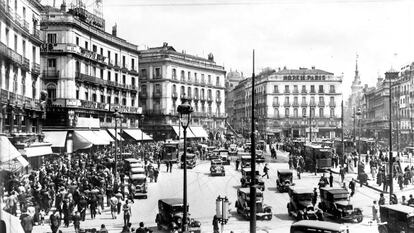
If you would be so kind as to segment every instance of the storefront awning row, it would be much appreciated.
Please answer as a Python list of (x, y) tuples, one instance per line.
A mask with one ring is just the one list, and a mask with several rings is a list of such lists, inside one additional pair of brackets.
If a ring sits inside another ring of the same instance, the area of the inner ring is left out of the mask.
[(193, 127), (189, 127), (192, 132), (195, 136), (195, 137), (200, 138), (208, 138), (208, 133), (200, 126), (195, 126)]
[[(107, 129), (112, 138), (115, 138), (115, 129)], [(117, 140), (120, 141), (124, 141), (124, 140), (120, 135), (120, 133), (119, 135), (120, 131), (118, 128), (117, 133)]]
[(123, 132), (124, 132), (134, 139), (134, 140), (139, 141), (148, 141), (153, 140), (150, 136), (143, 132), (142, 131), (141, 129), (124, 129)]
[(40, 144), (33, 144), (29, 146), (31, 147), (24, 148), (24, 152), (21, 153), (23, 153), (28, 157), (26, 158), (36, 157), (51, 154), (53, 154), (52, 149), (49, 142), (48, 144), (42, 143), (38, 143)]
[(21, 154), (13, 145), (6, 136), (0, 136), (0, 170), (15, 171), (25, 167), (29, 164), (27, 161)]
[(43, 131), (43, 133), (45, 136), (44, 141), (47, 142), (51, 143), (51, 147), (64, 148), (65, 146), (67, 134), (67, 131)]

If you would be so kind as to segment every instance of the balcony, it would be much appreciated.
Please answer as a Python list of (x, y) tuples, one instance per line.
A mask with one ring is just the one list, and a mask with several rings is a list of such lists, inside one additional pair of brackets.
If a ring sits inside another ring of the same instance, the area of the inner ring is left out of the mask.
[(319, 102), (318, 105), (320, 107), (325, 107), (325, 102)]
[(31, 109), (36, 111), (40, 111), (40, 102), (38, 99), (34, 99), (21, 95), (10, 92), (6, 90), (0, 89), (0, 102), (8, 103), (6, 102), (9, 100), (14, 104), (25, 109)]
[(147, 92), (145, 91), (140, 91), (139, 94), (139, 98), (145, 99), (149, 96), (147, 96)]
[(212, 96), (208, 96), (207, 99), (208, 102), (212, 102), (213, 101)]
[(316, 103), (315, 102), (311, 102), (310, 105), (312, 107), (316, 107)]
[(23, 57), (23, 61), (22, 68), (23, 70), (28, 71), (30, 70), (30, 62), (28, 58)]
[(59, 78), (59, 71), (55, 70), (44, 70), (42, 74), (42, 79), (45, 80), (55, 80)]
[(23, 20), (23, 29), (27, 32), (29, 32), (29, 23), (25, 20)]
[(336, 107), (336, 103), (334, 102), (330, 102), (329, 105), (329, 107)]
[(193, 99), (196, 103), (199, 99), (198, 95), (194, 95), (193, 98)]
[(1, 42), (0, 43), (0, 55), (2, 55), (7, 58), (14, 63), (19, 66), (22, 65), (23, 62), (22, 57), (21, 55), (17, 53)]
[(273, 102), (273, 107), (279, 107), (280, 106), (279, 102)]
[(298, 94), (300, 92), (296, 89), (294, 89), (292, 93), (294, 94)]
[(129, 71), (127, 67), (126, 68), (125, 63), (121, 68), (121, 70), (122, 72), (127, 73)]
[(223, 102), (222, 101), (221, 97), (219, 96), (216, 97), (216, 102), (219, 103)]
[(287, 91), (286, 89), (284, 93), (286, 94), (290, 94), (290, 90), (287, 89)]
[(35, 38), (40, 39), (40, 30), (39, 30), (35, 28), (33, 28), (33, 34), (32, 34)]
[(90, 83), (93, 84), (102, 85), (102, 86), (107, 84), (106, 80), (100, 79), (93, 76), (87, 75), (88, 74), (83, 74), (79, 72), (76, 72), (75, 74), (75, 78), (77, 81)]
[(333, 91), (332, 89), (328, 92), (331, 94), (335, 94), (336, 93), (334, 89)]
[(205, 102), (206, 99), (205, 98), (202, 94), (200, 97), (200, 101), (203, 102)]
[(153, 75), (153, 79), (162, 79), (162, 75), (158, 74), (160, 75)]
[(136, 68), (132, 67), (131, 70), (128, 71), (129, 74), (137, 76), (139, 75), (138, 71), (134, 69)]
[(301, 92), (302, 94), (306, 94), (307, 92), (307, 90), (306, 89), (302, 89)]
[(291, 105), (294, 107), (299, 107), (299, 103), (297, 102), (295, 102)]
[(172, 97), (173, 99), (177, 99), (178, 97), (178, 96), (177, 92), (173, 91), (175, 92), (172, 92)]
[(161, 98), (162, 94), (161, 91), (154, 91), (153, 94), (153, 98)]
[(285, 102), (283, 106), (286, 107), (290, 107), (292, 105), (288, 102)]
[(302, 102), (301, 105), (301, 107), (307, 107), (308, 106), (307, 102)]

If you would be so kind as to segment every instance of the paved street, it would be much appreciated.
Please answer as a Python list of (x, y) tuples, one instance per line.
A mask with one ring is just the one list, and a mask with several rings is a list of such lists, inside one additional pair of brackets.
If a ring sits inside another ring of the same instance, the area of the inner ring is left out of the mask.
[[(231, 217), (227, 225), (224, 226), (224, 230), (228, 232), (232, 230), (235, 232), (248, 232), (249, 226), (249, 222), (236, 215), (234, 204), (236, 200), (236, 190), (240, 185), (240, 180), (241, 176), (239, 171), (235, 171), (235, 167), (233, 163), (229, 166), (226, 166), (226, 177), (211, 177), (209, 174), (209, 161), (202, 161), (193, 169), (188, 169), (188, 194), (191, 216), (202, 222), (202, 232), (212, 232), (212, 218), (215, 213), (215, 200), (218, 195), (225, 195), (231, 200)], [(162, 198), (182, 197), (182, 170), (178, 168), (173, 169), (172, 173), (165, 173), (165, 166), (162, 166), (158, 183), (150, 183), (148, 199), (136, 200), (132, 208), (132, 225), (136, 228), (141, 220), (156, 233), (157, 231), (155, 225), (155, 217), (157, 213), (157, 201)], [(293, 221), (288, 215), (286, 207), (289, 197), (287, 193), (278, 193), (275, 188), (276, 184), (277, 169), (284, 169), (288, 168), (286, 161), (286, 154), (279, 152), (279, 156), (278, 161), (269, 163), (270, 167), (270, 179), (265, 179), (265, 183), (266, 189), (264, 193), (264, 203), (273, 207), (273, 219), (270, 221), (257, 221), (258, 231), (269, 232), (289, 232), (289, 228)], [(375, 190), (365, 187), (360, 188), (358, 185), (356, 194), (351, 200), (355, 207), (363, 208), (364, 220), (361, 224), (347, 224), (351, 232), (376, 231), (376, 226), (369, 226), (368, 221), (371, 217), (371, 205), (373, 200), (377, 200), (379, 195)], [(122, 214), (115, 220), (112, 219), (107, 208), (104, 213), (91, 222), (89, 215), (86, 221), (81, 223), (81, 228), (99, 228), (100, 224), (105, 224), (110, 232), (120, 232), (123, 224)], [(309, 188), (310, 190), (317, 185), (319, 178), (321, 174), (316, 175), (308, 173), (304, 173), (299, 181), (295, 175), (294, 180), (296, 186)], [(34, 232), (43, 232), (50, 231), (48, 226), (36, 226)], [(62, 232), (73, 232), (73, 225), (68, 228), (62, 228)], [(335, 175), (336, 185), (339, 185), (338, 181), (339, 177)], [(262, 171), (263, 165), (261, 165), (257, 168)], [(349, 175), (347, 181), (353, 176)]]

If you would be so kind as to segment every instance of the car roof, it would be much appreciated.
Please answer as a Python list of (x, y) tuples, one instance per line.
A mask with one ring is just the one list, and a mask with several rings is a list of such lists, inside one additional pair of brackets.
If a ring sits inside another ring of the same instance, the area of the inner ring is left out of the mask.
[(218, 163), (222, 163), (222, 160), (218, 159), (214, 159), (212, 160), (211, 161), (211, 162)]
[(183, 205), (183, 199), (181, 198), (168, 198), (164, 199), (160, 199), (159, 201), (164, 203), (168, 205), (174, 206), (179, 205)]
[(292, 186), (288, 187), (291, 189), (293, 193), (298, 194), (313, 194), (313, 193), (312, 189), (300, 188)]
[(348, 195), (348, 191), (344, 188), (334, 187), (336, 188), (332, 187), (324, 187), (326, 188), (321, 188), (321, 190), (324, 190), (330, 193), (334, 194), (347, 193)]
[(398, 204), (394, 205), (382, 205), (381, 208), (385, 208), (390, 209), (396, 211), (407, 213), (414, 213), (414, 208), (410, 206)]
[(125, 159), (124, 160), (130, 163), (138, 163), (141, 161), (134, 158), (127, 158)]
[(344, 226), (340, 224), (331, 222), (314, 220), (302, 220), (292, 224), (292, 226), (297, 227), (303, 226), (304, 227), (316, 227), (319, 229), (335, 231), (340, 231), (344, 229)]
[(280, 169), (279, 168), (278, 173), (287, 174), (289, 173), (290, 174), (294, 173), (291, 171), (293, 170), (285, 169)]
[(146, 178), (145, 174), (134, 174), (132, 175), (131, 175), (130, 179), (133, 180), (135, 179), (140, 180), (146, 179)]
[[(250, 188), (239, 188), (239, 191), (247, 194), (250, 194)], [(260, 189), (256, 189), (256, 193), (262, 193), (262, 191)]]

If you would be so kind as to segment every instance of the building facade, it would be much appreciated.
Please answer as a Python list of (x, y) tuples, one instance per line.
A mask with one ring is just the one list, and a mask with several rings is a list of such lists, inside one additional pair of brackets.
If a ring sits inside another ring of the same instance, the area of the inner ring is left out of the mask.
[(0, 134), (4, 134), (8, 136), (14, 145), (27, 142), (42, 142), (42, 125), (45, 117), (44, 106), (40, 103), (46, 99), (41, 100), (40, 61), (40, 51), (41, 41), (39, 28), (41, 6), (38, 0), (22, 0), (16, 1), (4, 0), (0, 0), (0, 110)]
[[(255, 77), (255, 116), (256, 120), (255, 125), (258, 132), (263, 139), (269, 139), (273, 137), (305, 137), (310, 138), (323, 137), (328, 138), (335, 137), (340, 130), (342, 109), (341, 110), (342, 96), (341, 92), (342, 82), (342, 77), (334, 76), (334, 74), (312, 67), (312, 69), (301, 68), (299, 69), (280, 69), (277, 71), (269, 69), (262, 72)], [(243, 81), (234, 89), (235, 93), (235, 106), (237, 114), (235, 128), (245, 128), (246, 125), (250, 126), (251, 110), (251, 78)]]
[(90, 13), (81, 6), (72, 5), (68, 11), (63, 3), (60, 9), (49, 7), (45, 9), (41, 20), (43, 44), (41, 48), (42, 69), (42, 77), (44, 88), (48, 94), (47, 121), (46, 126), (49, 130), (57, 129), (91, 127), (89, 119), (100, 124), (93, 127), (107, 128), (113, 128), (115, 124), (115, 110), (123, 114), (122, 127), (127, 128), (137, 128), (139, 121), (138, 94), (138, 51), (137, 46), (116, 36), (116, 28), (113, 28), (112, 34), (105, 32), (105, 20)]
[(171, 127), (178, 126), (178, 115), (176, 111), (177, 107), (184, 101), (188, 101), (194, 108), (191, 125), (202, 127), (213, 135), (224, 132), (226, 115), (225, 110), (225, 72), (224, 67), (217, 65), (212, 54), (209, 54), (208, 59), (187, 54), (183, 52), (178, 52), (171, 46), (164, 42), (163, 47), (148, 48), (150, 49), (140, 51), (140, 58), (139, 62), (140, 68), (140, 103), (145, 117), (143, 126), (145, 131), (153, 135), (154, 139), (169, 139), (177, 137)]
[(227, 129), (228, 129), (227, 133), (236, 134), (240, 134), (234, 130), (232, 122), (235, 122), (235, 115), (236, 117), (235, 110), (235, 95), (234, 97), (235, 92), (231, 91), (244, 79), (242, 72), (234, 71), (230, 70), (227, 74), (226, 77), (225, 102), (225, 109), (227, 116)]

